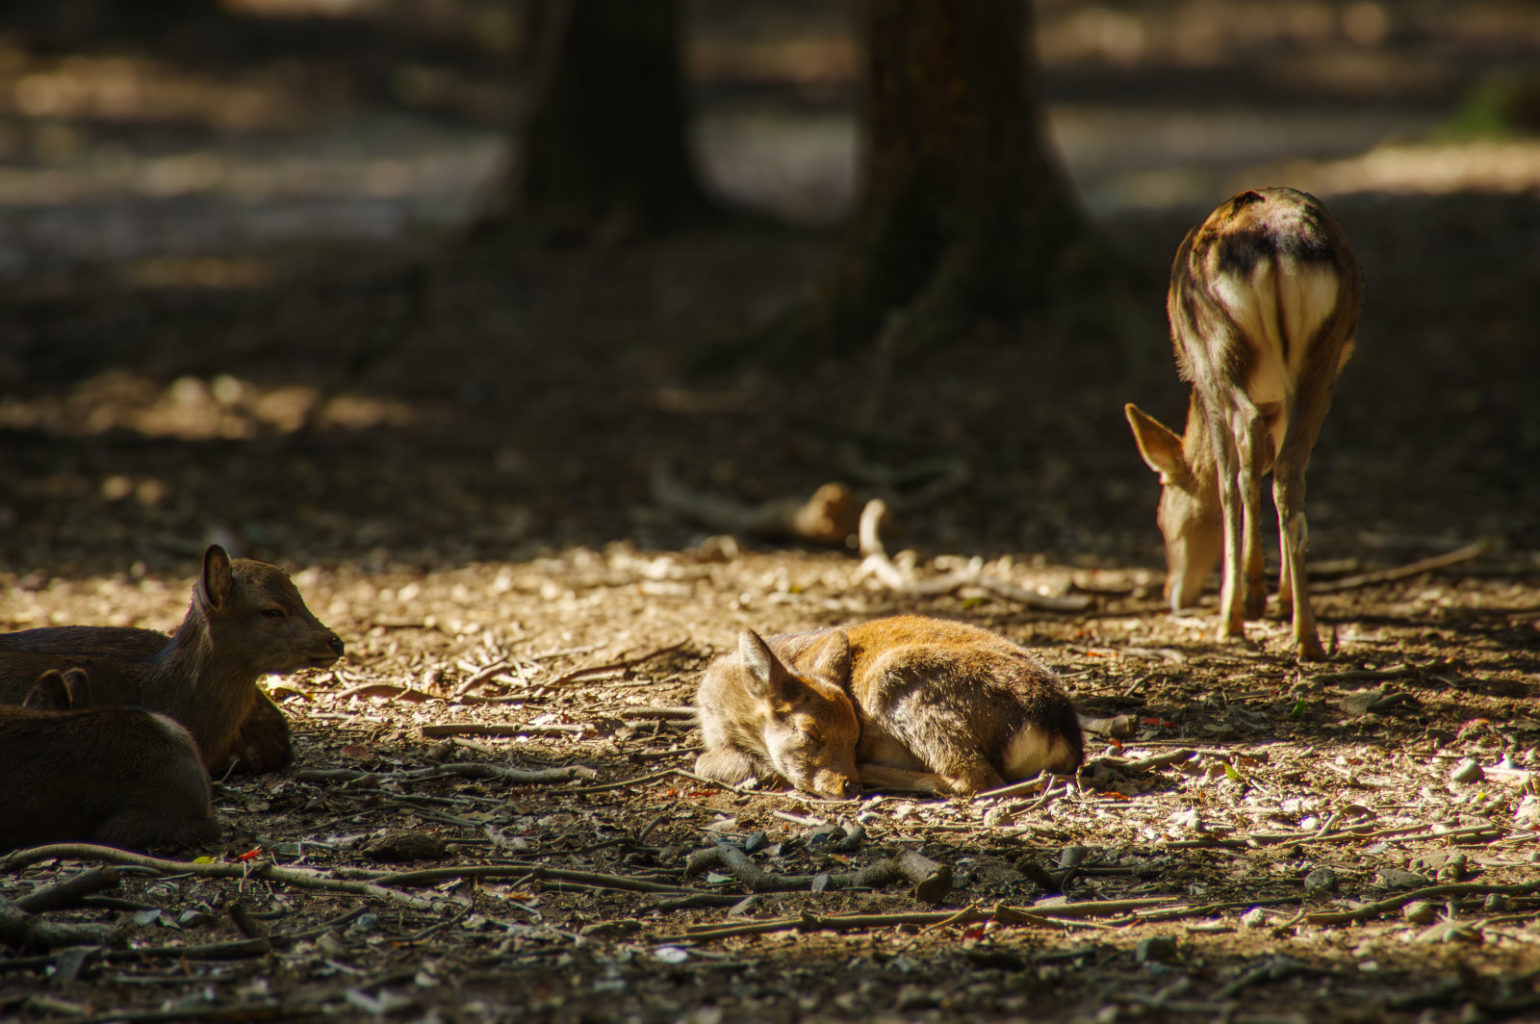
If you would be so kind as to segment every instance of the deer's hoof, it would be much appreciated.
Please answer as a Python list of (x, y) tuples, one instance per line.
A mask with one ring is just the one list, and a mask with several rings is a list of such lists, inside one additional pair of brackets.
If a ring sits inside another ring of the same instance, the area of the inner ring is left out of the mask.
[(1326, 661), (1327, 656), (1317, 637), (1308, 637), (1297, 642), (1297, 660), (1304, 662)]

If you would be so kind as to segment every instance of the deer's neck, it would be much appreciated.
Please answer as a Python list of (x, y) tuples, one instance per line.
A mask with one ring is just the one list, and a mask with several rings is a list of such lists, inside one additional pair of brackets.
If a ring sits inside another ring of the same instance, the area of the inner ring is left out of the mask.
[(204, 754), (225, 749), (254, 702), (256, 675), (245, 658), (235, 657), (215, 643), (203, 616), (190, 613), (157, 660), (147, 688), (164, 710), (188, 729)]

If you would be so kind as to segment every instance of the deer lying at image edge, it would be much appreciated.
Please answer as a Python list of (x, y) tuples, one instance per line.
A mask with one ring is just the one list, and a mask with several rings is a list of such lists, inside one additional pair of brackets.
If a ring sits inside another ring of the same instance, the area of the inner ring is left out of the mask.
[(0, 850), (49, 842), (90, 841), (139, 849), (196, 843), (218, 836), (219, 829), (210, 811), (210, 784), (189, 731), (165, 716), (133, 708), (89, 708), (74, 710), (43, 710), (69, 698), (71, 689), (86, 681), (78, 668), (65, 673), (50, 669), (37, 679), (20, 707), (0, 706)]
[(83, 668), (89, 677), (89, 703), (109, 706), (134, 705), (167, 715), (186, 727), (198, 744), (203, 763), (210, 773), (222, 773), (237, 758), (254, 771), (286, 765), (293, 755), (287, 721), (256, 685), (259, 676), (333, 664), (344, 651), (343, 642), (312, 615), (289, 577), (279, 567), (253, 560), (230, 560), (221, 546), (208, 547), (187, 615), (173, 636), (144, 629), (78, 626), (50, 627), (0, 635), (0, 704), (21, 704), (47, 669)]

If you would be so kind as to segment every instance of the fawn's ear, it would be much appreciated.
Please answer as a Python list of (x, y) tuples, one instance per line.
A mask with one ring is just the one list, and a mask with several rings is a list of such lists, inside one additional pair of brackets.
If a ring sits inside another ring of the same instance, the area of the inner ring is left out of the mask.
[(211, 611), (223, 611), (228, 605), (233, 587), (231, 563), (226, 551), (219, 544), (209, 545), (204, 556), (203, 569), (198, 586), (203, 602)]
[(843, 630), (834, 630), (817, 649), (816, 656), (806, 674), (820, 678), (842, 688), (849, 679), (851, 655), (848, 636)]
[(65, 670), (62, 677), (67, 693), (70, 708), (80, 708), (89, 706), (92, 702), (92, 694), (88, 675), (84, 669), (77, 667)]
[(56, 669), (49, 669), (39, 676), (27, 693), (23, 701), (23, 707), (42, 710), (65, 710), (72, 706), (65, 677)]
[(1160, 475), (1162, 484), (1179, 482), (1188, 478), (1190, 473), (1183, 456), (1182, 438), (1131, 403), (1125, 404), (1125, 412), (1141, 456), (1149, 467)]
[(755, 631), (746, 629), (740, 632), (738, 646), (739, 657), (757, 695), (769, 698), (775, 690), (774, 683), (777, 677), (785, 675), (785, 669), (761, 637)]

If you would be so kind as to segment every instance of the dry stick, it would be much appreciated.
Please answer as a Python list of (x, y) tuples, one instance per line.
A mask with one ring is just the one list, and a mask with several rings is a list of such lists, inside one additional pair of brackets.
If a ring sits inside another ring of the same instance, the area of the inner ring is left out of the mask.
[[(1027, 924), (1052, 928), (1089, 927), (1089, 923), (1075, 920), (1056, 920), (1035, 912), (1001, 904), (986, 912), (972, 905), (959, 911), (831, 915), (804, 914), (798, 917), (734, 925), (691, 925), (685, 934), (655, 938), (657, 942), (711, 939), (789, 930), (830, 930), (843, 931), (903, 925), (917, 925), (924, 927), (952, 924), (967, 924), (991, 920), (1004, 924)], [(1139, 901), (1112, 901), (1105, 905), (1134, 903)]]
[(896, 593), (912, 596), (931, 596), (949, 593), (966, 586), (978, 587), (1006, 600), (1029, 607), (1062, 612), (1076, 612), (1090, 607), (1091, 599), (1086, 596), (1054, 596), (1042, 595), (983, 574), (981, 559), (974, 558), (968, 567), (939, 578), (918, 582), (913, 580), (892, 562), (880, 537), (881, 522), (887, 514), (887, 505), (880, 499), (871, 499), (862, 510), (859, 527), (859, 549), (864, 559), (861, 570), (874, 576), (885, 586)]
[(389, 900), (416, 910), (437, 912), (439, 905), (433, 901), (389, 889), (368, 881), (340, 879), (305, 870), (279, 867), (269, 860), (234, 863), (200, 863), (157, 858), (93, 844), (52, 844), (16, 851), (0, 862), (0, 872), (10, 872), (39, 861), (53, 859), (92, 860), (147, 868), (164, 873), (181, 873), (212, 878), (252, 878), (300, 887), (343, 892)]
[(420, 690), (408, 685), (380, 682), (376, 681), (357, 685), (335, 693), (332, 699), (338, 701), (347, 700), (357, 696), (381, 696), (395, 698), (410, 696), (425, 700), (446, 700), (447, 698)]
[(580, 680), (586, 677), (612, 671), (629, 668), (682, 648), (689, 642), (687, 638), (672, 644), (634, 657), (621, 659), (610, 663), (578, 669), (564, 674), (546, 682), (537, 683), (542, 686), (556, 686)]
[(1170, 904), (1176, 897), (1151, 897), (1118, 900), (1096, 901), (1084, 901), (1073, 903), (1036, 904), (1026, 908), (1003, 908), (1043, 917), (1079, 919), (1089, 917), (1110, 916), (1152, 907)]
[(790, 930), (817, 931), (846, 931), (906, 925), (932, 926), (948, 922), (969, 923), (989, 919), (986, 913), (975, 911), (976, 916), (966, 917), (965, 912), (946, 911), (942, 912), (905, 912), (882, 914), (821, 915), (806, 913), (799, 916), (750, 923), (727, 925), (693, 925), (684, 934), (654, 939), (659, 942), (713, 939)]
[(549, 769), (531, 770), (510, 769), (488, 764), (444, 764), (431, 768), (402, 772), (378, 773), (352, 769), (315, 769), (296, 772), (294, 776), (302, 781), (324, 782), (375, 779), (381, 782), (396, 781), (419, 781), (450, 777), (485, 779), (521, 784), (531, 784), (597, 778), (598, 774), (594, 769), (581, 765)]
[(996, 799), (1029, 794), (1034, 796), (1053, 784), (1053, 777), (1047, 773), (1043, 773), (1035, 778), (1013, 783), (978, 793), (973, 798), (975, 802), (987, 799)]
[(806, 794), (793, 790), (759, 790), (735, 786), (682, 769), (667, 769), (626, 780), (583, 787), (577, 787), (564, 791), (571, 793), (591, 793), (616, 789), (652, 781), (671, 776), (682, 777), (700, 784), (716, 787), (742, 796), (773, 797), (796, 801), (806, 804), (829, 804), (846, 802)]
[(15, 906), (22, 911), (32, 914), (78, 906), (82, 897), (116, 887), (120, 881), (120, 874), (111, 866), (102, 866), (78, 873), (53, 885), (33, 892), (15, 902)]
[(1389, 898), (1346, 911), (1326, 911), (1310, 913), (1304, 919), (1306, 923), (1321, 925), (1349, 923), (1369, 920), (1380, 915), (1397, 910), (1411, 902), (1449, 896), (1480, 896), (1489, 895), (1524, 896), (1540, 892), (1540, 883), (1500, 886), (1475, 883), (1455, 883), (1426, 887), (1401, 893)]
[(1101, 762), (1124, 772), (1142, 773), (1157, 768), (1185, 762), (1195, 756), (1195, 751), (1189, 748), (1183, 748), (1130, 761), (1112, 757), (1099, 759)]
[(76, 945), (102, 945), (112, 940), (116, 930), (111, 926), (94, 924), (65, 924), (37, 920), (8, 901), (0, 900), (0, 943), (21, 947), (41, 947), (47, 949)]
[(624, 876), (556, 868), (530, 863), (505, 863), (501, 864), (438, 868), (375, 875), (371, 880), (378, 885), (405, 886), (425, 885), (452, 879), (506, 877), (514, 877), (575, 882), (605, 888), (648, 893), (693, 894), (698, 891), (685, 886), (663, 884)]
[(481, 723), (447, 723), (421, 726), (420, 733), (424, 738), (460, 736), (510, 737), (533, 734), (564, 735), (581, 735), (586, 729), (581, 725), (551, 724), (539, 725), (496, 725)]
[[(612, 790), (645, 783), (681, 774), (694, 778), (678, 769), (666, 769), (629, 779), (589, 786), (577, 787), (569, 791), (575, 793), (591, 793)], [(735, 787), (726, 786), (730, 789)]]
[(478, 671), (462, 684), (454, 695), (456, 699), (462, 699), (468, 696), (471, 692), (490, 680), (497, 675), (513, 667), (513, 661), (502, 659)]
[(1475, 558), (1487, 552), (1492, 546), (1491, 541), (1484, 539), (1444, 554), (1424, 559), (1396, 568), (1364, 573), (1331, 581), (1324, 581), (1309, 585), (1309, 593), (1332, 593), (1395, 581), (1464, 562)]
[(720, 845), (692, 853), (687, 862), (687, 870), (702, 870), (712, 867), (722, 867), (729, 871), (753, 893), (811, 890), (823, 878), (826, 888), (881, 887), (897, 879), (903, 879), (914, 883), (916, 897), (932, 902), (939, 900), (952, 888), (951, 869), (911, 851), (907, 851), (854, 872), (811, 875), (781, 875), (762, 870), (742, 850), (726, 845)]

